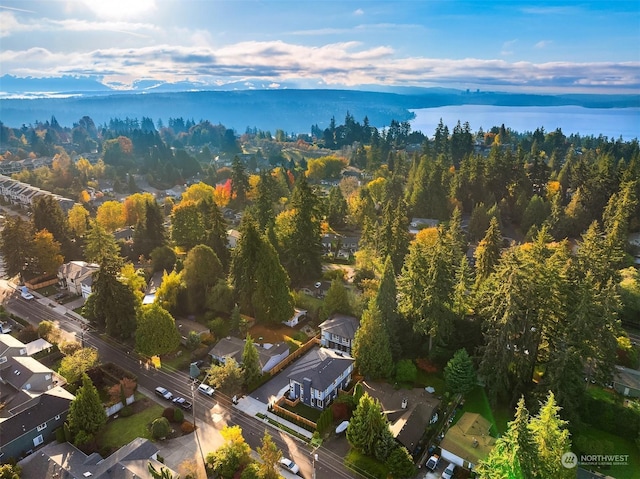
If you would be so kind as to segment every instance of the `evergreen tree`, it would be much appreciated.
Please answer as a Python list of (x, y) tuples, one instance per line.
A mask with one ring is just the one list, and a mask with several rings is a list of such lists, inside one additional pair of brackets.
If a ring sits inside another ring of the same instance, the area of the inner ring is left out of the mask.
[(303, 175), (297, 182), (291, 200), (292, 217), (287, 231), (282, 231), (279, 235), (282, 239), (282, 246), (281, 257), (293, 284), (301, 284), (306, 281), (312, 280), (321, 275), (321, 264), (322, 248), (320, 232), (320, 223), (317, 209), (318, 201)]
[(275, 226), (275, 220), (274, 203), (278, 200), (276, 190), (276, 181), (270, 172), (264, 171), (260, 173), (256, 196), (254, 203), (255, 218), (258, 224), (260, 232), (264, 233), (271, 229)]
[(105, 230), (97, 221), (92, 221), (88, 232), (85, 238), (85, 249), (84, 254), (87, 261), (91, 263), (101, 264), (105, 261), (118, 262), (120, 258), (120, 251), (117, 243), (113, 235)]
[(390, 256), (387, 256), (384, 267), (378, 290), (374, 298), (374, 302), (380, 313), (389, 341), (390, 347), (394, 360), (398, 360), (401, 354), (402, 350), (399, 338), (402, 326), (397, 304), (397, 292), (395, 272)]
[(171, 237), (176, 245), (188, 250), (199, 244), (204, 243), (206, 232), (203, 218), (196, 203), (187, 199), (174, 208), (171, 214)]
[(276, 251), (266, 236), (258, 237), (258, 262), (253, 265), (255, 273), (255, 289), (251, 297), (252, 309), (257, 320), (265, 323), (278, 324), (291, 318), (294, 312), (293, 298), (289, 286), (289, 277), (280, 262)]
[(329, 225), (333, 228), (340, 228), (344, 226), (346, 222), (346, 217), (348, 210), (347, 203), (342, 193), (340, 188), (336, 186), (330, 189), (327, 204), (327, 211), (326, 215)]
[(472, 360), (465, 349), (459, 349), (448, 362), (444, 370), (445, 381), (448, 390), (455, 394), (461, 394), (465, 395), (471, 391), (476, 385), (476, 376)]
[(502, 242), (502, 238), (497, 218), (492, 217), (485, 235), (478, 245), (474, 253), (476, 270), (476, 282), (479, 283), (488, 277), (495, 267), (499, 260)]
[(232, 198), (235, 204), (240, 207), (245, 205), (246, 200), (246, 196), (249, 189), (249, 182), (247, 173), (244, 165), (237, 155), (233, 159), (231, 169), (232, 169), (231, 180), (231, 190)]
[(256, 288), (256, 266), (259, 262), (262, 251), (261, 238), (254, 220), (251, 216), (245, 214), (240, 225), (240, 238), (232, 254), (232, 260), (230, 270), (230, 282), (236, 295), (240, 309), (250, 315), (254, 316), (253, 302), (253, 298)]
[(353, 351), (357, 368), (362, 375), (376, 379), (389, 377), (393, 370), (393, 363), (388, 335), (382, 319), (381, 314), (374, 301), (372, 301), (367, 309), (363, 313), (360, 326), (356, 332), (354, 340)]
[(68, 418), (69, 427), (73, 435), (76, 436), (82, 431), (89, 436), (95, 435), (106, 423), (107, 417), (103, 406), (96, 388), (89, 377), (85, 374), (82, 375), (82, 385), (76, 392), (75, 398), (71, 403), (69, 409)]
[(166, 243), (166, 233), (164, 225), (164, 217), (158, 203), (155, 201), (145, 201), (145, 212), (144, 217), (139, 220), (134, 231), (133, 239), (134, 245), (134, 250), (136, 257), (143, 255), (148, 258), (152, 251), (157, 248), (164, 246)]
[(378, 400), (372, 398), (365, 392), (360, 398), (357, 406), (349, 423), (346, 433), (347, 439), (350, 445), (365, 455), (372, 457), (375, 455), (375, 445), (380, 439), (388, 428), (388, 423)]
[(202, 244), (196, 246), (189, 251), (184, 262), (183, 278), (187, 289), (189, 308), (192, 312), (202, 311), (206, 303), (207, 295), (219, 280), (224, 278), (224, 272), (221, 264), (214, 251), (208, 246)]
[(391, 453), (388, 459), (387, 464), (389, 468), (389, 472), (394, 478), (401, 479), (413, 478), (416, 473), (416, 467), (411, 455), (405, 447), (396, 447)]
[(463, 256), (460, 261), (460, 265), (456, 271), (456, 276), (453, 294), (453, 303), (452, 310), (457, 318), (464, 319), (469, 313), (474, 300), (471, 292), (473, 281), (471, 267), (466, 256)]
[(349, 299), (348, 292), (342, 280), (338, 278), (333, 279), (324, 299), (324, 302), (321, 308), (322, 319), (325, 319), (335, 313), (339, 313), (348, 315), (352, 315), (352, 308)]
[(130, 287), (119, 280), (120, 272), (119, 263), (107, 260), (103, 260), (93, 282), (93, 288), (90, 312), (86, 306), (85, 311), (89, 314), (91, 319), (103, 327), (108, 335), (124, 339), (130, 338), (136, 327), (136, 311), (139, 301)]
[(204, 244), (208, 246), (214, 251), (220, 262), (225, 272), (229, 269), (230, 258), (227, 231), (227, 225), (220, 209), (216, 204), (211, 197), (206, 197), (198, 203), (198, 207), (201, 213), (204, 227), (206, 231), (204, 240)]
[(33, 215), (33, 223), (37, 232), (45, 229), (51, 233), (55, 239), (60, 245), (62, 254), (66, 258), (72, 257), (76, 252), (73, 244), (71, 240), (71, 231), (68, 220), (59, 203), (52, 195), (40, 195), (35, 198), (32, 209)]
[(261, 367), (257, 350), (253, 342), (251, 335), (247, 333), (242, 358), (242, 366), (244, 374), (244, 380), (246, 385), (252, 385), (262, 374)]

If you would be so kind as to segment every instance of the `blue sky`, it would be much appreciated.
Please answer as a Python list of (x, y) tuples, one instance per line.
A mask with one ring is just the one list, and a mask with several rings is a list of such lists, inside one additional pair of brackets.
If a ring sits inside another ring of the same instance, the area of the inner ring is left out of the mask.
[(82, 1), (0, 0), (0, 74), (27, 77), (89, 76), (115, 88), (126, 88), (143, 79), (145, 84), (186, 81), (204, 85), (234, 84), (238, 88), (337, 88), (363, 85), (471, 88), (491, 91), (640, 93), (640, 0), (523, 2), (515, 0), (471, 1), (437, 0), (389, 1), (187, 0), (88, 0)]

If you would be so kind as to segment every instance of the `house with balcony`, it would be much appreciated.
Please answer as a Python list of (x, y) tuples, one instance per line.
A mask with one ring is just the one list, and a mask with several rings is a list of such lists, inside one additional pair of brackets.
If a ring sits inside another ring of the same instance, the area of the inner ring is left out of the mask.
[(88, 263), (84, 261), (71, 261), (59, 267), (57, 276), (61, 287), (65, 288), (69, 293), (82, 296), (86, 299), (91, 293), (92, 280), (93, 274), (99, 270), (99, 265), (92, 263)]
[(321, 332), (321, 345), (325, 347), (346, 353), (350, 355), (352, 354), (353, 341), (355, 337), (355, 333), (359, 326), (359, 320), (355, 317), (342, 314), (335, 314), (319, 325)]
[(355, 360), (351, 357), (338, 351), (315, 347), (290, 366), (288, 370), (289, 389), (287, 395), (290, 400), (299, 400), (309, 406), (322, 410), (329, 406), (337, 396), (340, 389), (346, 389), (351, 381)]

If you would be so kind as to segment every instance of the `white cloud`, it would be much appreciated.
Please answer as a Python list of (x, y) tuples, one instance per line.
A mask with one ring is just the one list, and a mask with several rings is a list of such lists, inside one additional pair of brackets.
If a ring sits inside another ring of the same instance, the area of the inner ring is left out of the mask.
[(483, 85), (487, 88), (517, 86), (536, 88), (553, 87), (563, 88), (617, 86), (640, 90), (640, 62), (615, 63), (609, 62), (576, 63), (566, 62), (533, 63), (529, 62), (509, 62), (503, 59), (442, 59), (418, 57), (399, 57), (391, 47), (382, 46), (368, 48), (357, 42), (349, 42), (310, 46), (288, 43), (280, 41), (262, 42), (251, 41), (238, 43), (217, 48), (204, 45), (184, 46), (160, 44), (137, 48), (109, 48), (77, 53), (73, 55), (41, 48), (34, 48), (22, 51), (10, 50), (0, 51), (0, 63), (3, 73), (10, 72), (15, 75), (40, 77), (66, 75), (93, 75), (103, 78), (106, 83), (128, 85), (140, 79), (175, 82), (196, 79), (206, 84), (218, 84), (249, 81), (273, 87), (278, 84), (306, 80), (318, 81), (322, 84), (356, 86), (362, 84), (401, 85), (458, 84)]
[(359, 16), (364, 15), (364, 10), (363, 10), (359, 8), (357, 9), (353, 12), (354, 15)]
[(517, 42), (517, 39), (512, 39), (514, 40), (510, 40), (503, 43), (500, 54), (503, 56), (508, 56), (513, 54), (513, 48)]
[(549, 46), (553, 43), (551, 40), (541, 40), (534, 45), (534, 48), (539, 49), (543, 49)]

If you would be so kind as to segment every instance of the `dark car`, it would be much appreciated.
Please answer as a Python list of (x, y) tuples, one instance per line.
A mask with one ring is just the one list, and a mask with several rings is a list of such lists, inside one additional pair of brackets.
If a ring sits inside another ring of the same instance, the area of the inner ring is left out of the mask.
[(189, 410), (192, 408), (192, 404), (184, 398), (182, 397), (177, 397), (172, 400), (173, 404), (178, 406), (185, 410)]

